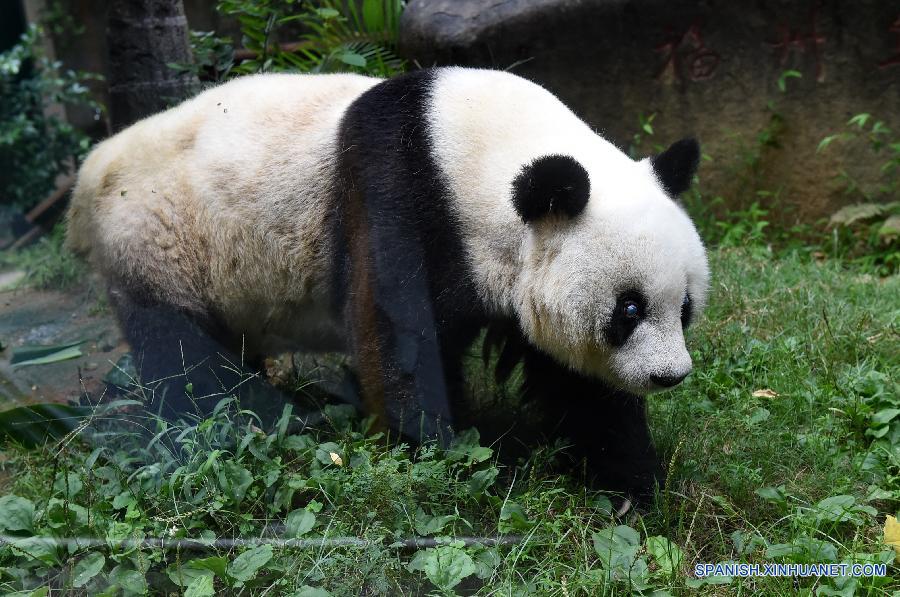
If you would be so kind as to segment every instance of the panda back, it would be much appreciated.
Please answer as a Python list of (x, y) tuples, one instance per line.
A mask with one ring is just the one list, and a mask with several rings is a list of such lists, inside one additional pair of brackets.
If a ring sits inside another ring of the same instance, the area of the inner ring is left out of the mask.
[(69, 216), (69, 244), (89, 256), (111, 281), (126, 280), (139, 291), (181, 307), (203, 310), (213, 307), (239, 326), (248, 309), (254, 310), (257, 323), (261, 309), (315, 292), (324, 267), (325, 227), (321, 221), (328, 208), (338, 122), (349, 103), (379, 80), (353, 75), (263, 75), (241, 78), (208, 90), (174, 108), (140, 121), (97, 146), (82, 166)]

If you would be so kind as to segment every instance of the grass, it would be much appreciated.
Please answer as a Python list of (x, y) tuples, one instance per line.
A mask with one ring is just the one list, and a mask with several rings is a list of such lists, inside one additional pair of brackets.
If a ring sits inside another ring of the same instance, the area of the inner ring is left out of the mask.
[(73, 287), (87, 278), (87, 270), (84, 263), (64, 246), (65, 226), (60, 224), (33, 245), (17, 251), (6, 251), (0, 254), (0, 269), (21, 269), (26, 273), (22, 283), (40, 289), (66, 290)]
[[(281, 594), (312, 595), (463, 593), (510, 595), (687, 594), (889, 594), (900, 589), (892, 550), (881, 542), (885, 515), (896, 515), (900, 496), (900, 401), (896, 379), (900, 368), (900, 278), (876, 278), (837, 260), (816, 261), (802, 254), (773, 255), (763, 248), (712, 250), (713, 297), (706, 317), (688, 334), (696, 372), (679, 389), (649, 400), (655, 440), (671, 467), (668, 485), (646, 513), (615, 521), (607, 497), (587, 490), (552, 467), (560, 446), (539, 446), (518, 466), (502, 465), (475, 432), (464, 433), (448, 452), (427, 446), (413, 450), (368, 430), (368, 423), (340, 405), (326, 408), (328, 422), (298, 436), (283, 426), (270, 436), (236, 420), (233, 405), (226, 404), (214, 418), (179, 431), (183, 447), (176, 458), (164, 443), (105, 438), (93, 447), (72, 440), (29, 450), (8, 445), (4, 453), (0, 523), (7, 541), (0, 547), (0, 590), (40, 594), (43, 586), (90, 594)], [(889, 564), (884, 578), (694, 578), (695, 562), (884, 562)], [(510, 545), (465, 541), (464, 537), (514, 537)], [(96, 543), (56, 541), (75, 537), (97, 538)], [(427, 544), (412, 545), (413, 537), (432, 538)], [(100, 409), (97, 418), (116, 416), (114, 411)]]

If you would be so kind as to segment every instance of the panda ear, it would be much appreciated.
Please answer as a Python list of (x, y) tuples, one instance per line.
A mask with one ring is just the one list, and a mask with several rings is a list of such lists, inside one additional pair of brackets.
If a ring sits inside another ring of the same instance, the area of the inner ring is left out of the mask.
[(674, 198), (689, 189), (694, 175), (698, 167), (700, 158), (700, 150), (698, 142), (692, 138), (686, 138), (676, 142), (665, 151), (651, 159), (652, 167), (660, 183), (667, 194)]
[(590, 193), (590, 183), (588, 174), (584, 167), (571, 156), (561, 155), (548, 155), (536, 159), (522, 169), (513, 181), (513, 203), (517, 212), (524, 222), (528, 223), (552, 214), (564, 215), (572, 219), (581, 213), (586, 206)]

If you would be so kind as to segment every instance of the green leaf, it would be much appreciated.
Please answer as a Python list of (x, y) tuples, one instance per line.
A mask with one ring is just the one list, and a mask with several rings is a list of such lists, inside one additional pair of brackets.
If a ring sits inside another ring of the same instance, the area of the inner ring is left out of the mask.
[(331, 597), (332, 594), (328, 591), (322, 588), (318, 587), (314, 587), (307, 585), (303, 585), (295, 594), (294, 592), (294, 597)]
[(592, 508), (596, 510), (601, 514), (605, 516), (612, 516), (615, 511), (611, 501), (606, 495), (597, 495), (590, 500), (589, 505)]
[(286, 450), (301, 451), (311, 448), (314, 444), (313, 439), (308, 435), (290, 435), (285, 438), (283, 446)]
[(226, 576), (228, 562), (227, 558), (218, 556), (211, 556), (206, 558), (196, 559), (187, 562), (186, 566), (198, 570), (208, 570), (212, 572), (216, 575), (223, 578)]
[(836, 546), (828, 541), (807, 537), (801, 537), (794, 540), (794, 544), (802, 548), (806, 554), (806, 558), (809, 563), (828, 562), (837, 562), (838, 551)]
[(289, 425), (293, 407), (290, 403), (283, 406), (282, 414), (276, 424), (276, 433), (277, 441), (282, 442), (286, 434)]
[(61, 473), (57, 474), (53, 484), (53, 489), (56, 494), (60, 494), (67, 499), (71, 499), (77, 495), (83, 489), (83, 483), (80, 476), (77, 473), (71, 472), (67, 474)]
[(213, 577), (212, 573), (196, 577), (187, 587), (184, 594), (185, 597), (212, 597), (215, 593), (213, 585)]
[(76, 589), (84, 586), (102, 570), (105, 564), (105, 558), (100, 552), (93, 552), (88, 554), (75, 565), (73, 585)]
[(752, 426), (767, 420), (771, 414), (769, 410), (763, 407), (757, 407), (751, 414), (748, 418), (748, 424)]
[(493, 454), (493, 450), (487, 447), (477, 446), (470, 449), (468, 463), (469, 465), (482, 462), (490, 458)]
[(834, 588), (827, 586), (821, 586), (817, 588), (816, 593), (817, 597), (825, 596), (848, 597), (855, 597), (858, 581), (854, 578), (850, 578), (848, 582), (841, 588)]
[(32, 345), (27, 345), (14, 349), (9, 362), (16, 367), (50, 363), (77, 357), (82, 354), (77, 347), (85, 341), (83, 340), (65, 344), (48, 346)]
[(888, 423), (896, 417), (900, 413), (900, 409), (892, 408), (884, 409), (879, 411), (872, 416), (872, 420), (875, 424), (880, 425)]
[(865, 126), (866, 122), (871, 118), (871, 115), (867, 113), (861, 113), (852, 117), (847, 123), (849, 125), (855, 125), (861, 129)]
[(136, 505), (136, 501), (131, 491), (123, 491), (114, 497), (112, 501), (112, 507), (117, 510), (125, 509), (132, 505)]
[(760, 497), (768, 501), (778, 504), (785, 504), (787, 499), (785, 492), (785, 487), (782, 485), (777, 487), (765, 487), (755, 490), (755, 493)]
[(66, 528), (68, 532), (73, 532), (76, 528), (86, 526), (89, 520), (87, 509), (80, 505), (63, 499), (55, 498), (51, 498), (48, 502), (46, 510), (46, 518), (48, 526), (52, 528)]
[(457, 515), (432, 516), (428, 515), (424, 510), (418, 508), (416, 514), (414, 526), (417, 534), (424, 536), (434, 535), (439, 532), (449, 523), (456, 519)]
[(817, 153), (821, 152), (831, 144), (835, 139), (841, 138), (841, 134), (836, 134), (827, 136), (820, 141), (817, 147), (816, 152)]
[(305, 509), (298, 509), (293, 511), (288, 515), (286, 523), (286, 529), (285, 533), (287, 538), (297, 538), (305, 534), (313, 528), (315, 524), (316, 518), (314, 513)]
[(0, 529), (7, 531), (31, 531), (33, 527), (34, 514), (35, 510), (34, 504), (30, 500), (14, 495), (7, 495), (0, 498)]
[(855, 497), (850, 495), (839, 495), (835, 496), (831, 496), (820, 501), (814, 508), (818, 518), (836, 522), (850, 519), (848, 514), (852, 512), (856, 503)]
[(477, 569), (471, 557), (463, 550), (456, 547), (447, 545), (418, 552), (410, 562), (407, 568), (412, 572), (422, 571), (430, 581), (439, 588), (445, 590), (450, 590), (467, 577), (476, 573)]
[(880, 438), (885, 436), (890, 430), (890, 425), (885, 425), (875, 428), (870, 428), (866, 430), (865, 435), (870, 436), (876, 438)]
[(213, 578), (214, 572), (208, 569), (191, 565), (191, 563), (187, 563), (180, 566), (171, 565), (166, 569), (166, 573), (170, 580), (179, 587), (186, 588), (193, 584), (199, 578), (206, 577)]
[(148, 588), (144, 574), (139, 571), (129, 568), (123, 565), (118, 565), (111, 572), (108, 579), (111, 584), (118, 585), (122, 590), (125, 595), (143, 595), (147, 593)]
[(499, 520), (498, 529), (501, 533), (505, 534), (517, 531), (521, 531), (529, 529), (533, 524), (528, 520), (522, 507), (516, 503), (511, 501), (507, 501), (502, 505)]
[(54, 539), (47, 537), (28, 537), (11, 542), (12, 551), (18, 555), (36, 559), (47, 564), (58, 564), (58, 546)]
[(341, 447), (337, 444), (333, 442), (326, 442), (319, 445), (316, 450), (316, 459), (322, 464), (334, 466), (335, 464), (331, 454), (336, 454), (340, 457), (342, 453)]
[(789, 78), (802, 78), (802, 74), (798, 71), (794, 70), (787, 70), (782, 73), (777, 82), (778, 89), (782, 92), (786, 92), (787, 80)]
[(450, 457), (454, 460), (460, 460), (464, 455), (468, 453), (469, 449), (480, 445), (480, 435), (477, 429), (473, 428), (469, 428), (455, 435), (447, 454), (448, 458)]
[(728, 576), (712, 575), (701, 579), (695, 578), (688, 578), (685, 580), (687, 587), (695, 589), (707, 585), (727, 585), (733, 583), (733, 577)]
[(264, 545), (258, 547), (252, 548), (239, 555), (229, 566), (227, 572), (228, 576), (240, 582), (245, 582), (251, 579), (257, 574), (258, 570), (267, 564), (273, 558), (273, 548), (269, 545)]
[(850, 495), (838, 495), (825, 498), (815, 505), (812, 511), (818, 521), (825, 521), (838, 523), (850, 521), (859, 524), (863, 521), (858, 514), (863, 513), (873, 516), (877, 513), (871, 506), (856, 504), (856, 498)]
[(803, 554), (806, 551), (802, 545), (796, 545), (792, 543), (776, 543), (766, 548), (766, 557), (770, 559), (791, 557)]
[(606, 528), (599, 532), (593, 533), (592, 537), (595, 551), (606, 568), (619, 567), (629, 568), (634, 561), (640, 546), (640, 536), (637, 531), (625, 525)]
[(365, 57), (357, 53), (348, 51), (341, 54), (339, 58), (342, 62), (351, 66), (357, 66), (355, 67), (365, 68), (367, 64), (367, 61)]
[(223, 465), (218, 476), (219, 486), (225, 494), (231, 496), (237, 504), (243, 500), (247, 490), (253, 482), (253, 478), (249, 470), (232, 460), (228, 460)]
[(29, 366), (41, 365), (54, 363), (79, 357), (83, 354), (78, 347), (73, 347), (53, 353), (44, 357), (28, 360), (21, 361), (14, 365), (14, 368)]
[(478, 551), (473, 559), (476, 567), (476, 576), (480, 579), (485, 580), (491, 578), (502, 562), (502, 558), (496, 548), (486, 548)]
[(659, 536), (655, 536), (647, 539), (647, 551), (653, 556), (660, 568), (665, 574), (670, 575), (675, 571), (679, 570), (684, 559), (684, 555), (680, 548), (665, 537)]

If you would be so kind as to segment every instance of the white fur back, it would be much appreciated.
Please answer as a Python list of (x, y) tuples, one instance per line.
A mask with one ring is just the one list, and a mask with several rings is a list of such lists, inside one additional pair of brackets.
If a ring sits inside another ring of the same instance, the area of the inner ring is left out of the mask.
[(170, 110), (145, 119), (98, 145), (82, 166), (69, 217), (69, 237), (72, 247), (87, 253), (111, 278), (138, 280), (172, 304), (198, 310), (215, 309), (237, 329), (251, 330), (261, 336), (322, 336), (322, 299), (328, 288), (327, 216), (331, 194), (339, 119), (351, 102), (380, 80), (353, 75), (260, 75), (242, 78), (208, 90)]

